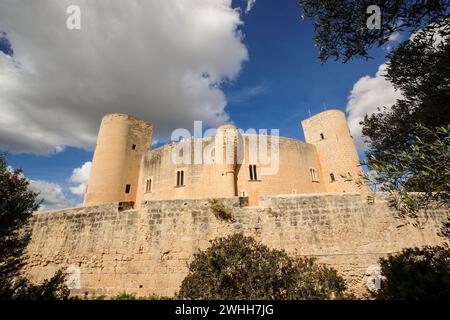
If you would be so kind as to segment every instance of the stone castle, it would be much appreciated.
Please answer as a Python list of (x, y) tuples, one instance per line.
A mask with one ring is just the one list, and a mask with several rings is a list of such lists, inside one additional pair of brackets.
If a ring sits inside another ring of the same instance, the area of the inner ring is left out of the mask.
[[(151, 151), (152, 125), (125, 115), (115, 114), (104, 117), (100, 129), (89, 182), (83, 207), (47, 212), (35, 212), (30, 226), (31, 240), (27, 250), (28, 258), (24, 273), (32, 282), (41, 282), (62, 268), (70, 274), (68, 284), (74, 294), (116, 295), (124, 292), (145, 295), (154, 294), (171, 296), (175, 294), (188, 271), (188, 266), (195, 253), (208, 247), (211, 239), (238, 233), (253, 237), (271, 248), (284, 249), (290, 254), (308, 256), (333, 267), (344, 277), (350, 290), (361, 297), (373, 286), (379, 276), (378, 258), (395, 254), (407, 247), (441, 244), (440, 227), (450, 214), (445, 208), (419, 214), (420, 229), (399, 218), (382, 195), (376, 194), (374, 203), (367, 203), (364, 194), (368, 190), (353, 182), (360, 172), (357, 153), (343, 111), (330, 110), (302, 121), (306, 143), (286, 138), (279, 138), (278, 148), (272, 148), (276, 141), (263, 135), (242, 134), (232, 125), (220, 126), (215, 135), (203, 138), (188, 138)], [(251, 158), (251, 141), (270, 139), (268, 150), (280, 160), (275, 174), (263, 174), (270, 162)], [(187, 152), (196, 146), (212, 145), (220, 148), (213, 148), (213, 162), (196, 161), (194, 153)], [(211, 197), (217, 199), (234, 214), (232, 221), (223, 221), (216, 216), (210, 202)], [(174, 154), (191, 161), (174, 162)]]
[[(222, 198), (238, 196), (247, 200), (250, 205), (258, 205), (258, 196), (334, 192), (362, 192), (361, 188), (350, 180), (358, 178), (361, 172), (358, 156), (343, 112), (339, 110), (329, 110), (302, 121), (306, 143), (289, 138), (277, 137), (277, 168), (273, 173), (264, 175), (267, 165), (250, 146), (258, 145), (262, 139), (273, 139), (262, 135), (241, 134), (234, 125), (226, 125), (219, 127), (214, 137), (191, 138), (186, 141), (172, 143), (150, 152), (152, 141), (152, 124), (120, 114), (107, 115), (103, 118), (94, 155), (91, 173), (84, 201), (85, 206), (97, 205), (116, 202), (132, 202), (137, 209), (143, 201), (183, 199)], [(208, 144), (213, 146), (211, 152), (217, 154), (222, 147), (226, 150), (218, 161), (217, 157), (209, 163), (202, 161), (203, 152), (198, 160), (192, 151), (196, 145), (205, 146)], [(174, 162), (173, 157), (174, 152), (179, 152), (181, 143), (186, 150), (181, 163)], [(270, 142), (266, 152), (271, 150)], [(241, 150), (239, 158), (237, 150)], [(218, 142), (223, 142), (219, 147)]]

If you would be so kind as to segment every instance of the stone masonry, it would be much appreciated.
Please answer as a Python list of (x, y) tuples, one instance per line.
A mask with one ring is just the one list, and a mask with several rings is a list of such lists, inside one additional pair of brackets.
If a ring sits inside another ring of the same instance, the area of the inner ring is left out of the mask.
[(35, 213), (32, 223), (32, 239), (28, 248), (28, 263), (24, 272), (32, 281), (39, 282), (51, 276), (59, 269), (67, 270), (76, 277), (70, 285), (74, 294), (82, 295), (86, 293), (109, 296), (125, 292), (141, 295), (154, 294), (172, 296), (178, 289), (188, 270), (188, 265), (195, 253), (208, 247), (210, 239), (239, 232), (253, 237), (272, 248), (284, 249), (292, 254), (315, 257), (318, 261), (336, 268), (345, 278), (350, 289), (361, 296), (366, 292), (366, 286), (379, 258), (399, 252), (407, 247), (441, 244), (443, 240), (438, 235), (441, 223), (450, 213), (442, 209), (429, 214), (421, 213), (421, 227), (412, 226), (402, 219), (398, 219), (383, 199), (377, 199), (374, 204), (367, 204), (359, 194), (316, 194), (276, 196), (264, 196), (259, 199), (260, 207), (240, 207), (238, 198), (220, 199), (233, 212), (235, 222), (219, 221), (214, 215), (207, 200), (177, 200), (144, 202), (141, 208), (128, 210), (118, 204), (112, 204), (48, 212)]

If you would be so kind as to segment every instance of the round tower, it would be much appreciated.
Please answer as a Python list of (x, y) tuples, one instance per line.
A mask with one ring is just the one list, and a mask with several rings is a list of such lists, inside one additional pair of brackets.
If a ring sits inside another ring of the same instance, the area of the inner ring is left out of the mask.
[(111, 114), (105, 116), (102, 120), (99, 132), (87, 189), (84, 198), (84, 205), (87, 206), (126, 201), (136, 202), (137, 189), (141, 159), (142, 155), (149, 150), (151, 145), (153, 128), (152, 124), (142, 120), (136, 119), (124, 114)]
[(326, 185), (328, 192), (361, 192), (365, 191), (365, 187), (358, 186), (356, 182), (360, 180), (361, 169), (358, 154), (349, 129), (344, 112), (340, 110), (328, 110), (302, 121), (302, 125), (304, 132), (306, 142), (315, 146), (318, 154), (319, 160), (321, 164), (321, 174)]
[(225, 196), (233, 197), (237, 196), (236, 168), (237, 166), (237, 154), (239, 135), (238, 127), (228, 124), (219, 127), (217, 130), (216, 139), (216, 162), (219, 166), (219, 170), (224, 178), (224, 184)]

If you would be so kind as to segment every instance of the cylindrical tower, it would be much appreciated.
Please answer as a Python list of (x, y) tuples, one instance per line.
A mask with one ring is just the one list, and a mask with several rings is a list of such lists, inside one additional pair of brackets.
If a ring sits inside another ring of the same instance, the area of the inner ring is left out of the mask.
[(321, 166), (321, 174), (329, 192), (357, 192), (361, 193), (366, 191), (366, 187), (358, 185), (357, 181), (360, 181), (362, 170), (360, 166), (359, 157), (348, 126), (344, 112), (340, 110), (329, 110), (302, 121), (302, 125), (304, 132), (306, 142), (316, 146)]
[(233, 197), (237, 196), (236, 168), (237, 164), (237, 152), (239, 136), (239, 132), (236, 126), (230, 124), (221, 126), (217, 129), (216, 140), (216, 161), (220, 167), (219, 171), (224, 176), (224, 189), (225, 193), (224, 196)]
[(141, 159), (142, 155), (150, 149), (152, 140), (153, 125), (148, 122), (130, 117), (124, 114), (111, 114), (105, 116), (102, 120), (97, 140), (97, 144), (94, 154), (88, 185), (84, 199), (84, 206), (98, 205), (100, 204), (127, 201), (136, 201), (137, 189)]

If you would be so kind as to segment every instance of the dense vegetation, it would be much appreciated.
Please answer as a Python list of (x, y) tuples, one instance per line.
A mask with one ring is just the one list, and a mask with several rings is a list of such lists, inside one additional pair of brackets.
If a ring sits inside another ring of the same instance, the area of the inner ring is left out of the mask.
[(245, 237), (241, 234), (237, 234), (224, 238), (218, 238), (212, 241), (211, 246), (206, 250), (195, 255), (193, 261), (189, 267), (189, 273), (182, 283), (178, 296), (182, 299), (289, 299), (337, 299), (345, 297), (346, 286), (343, 279), (335, 270), (316, 263), (313, 259), (289, 256), (286, 252), (268, 248), (249, 237)]

